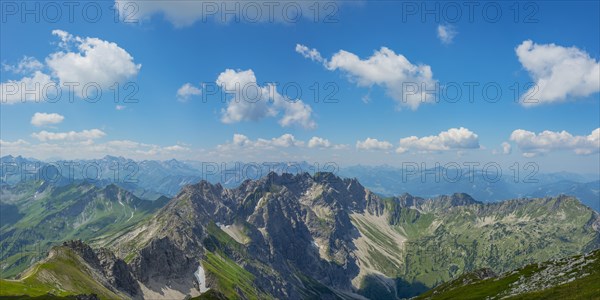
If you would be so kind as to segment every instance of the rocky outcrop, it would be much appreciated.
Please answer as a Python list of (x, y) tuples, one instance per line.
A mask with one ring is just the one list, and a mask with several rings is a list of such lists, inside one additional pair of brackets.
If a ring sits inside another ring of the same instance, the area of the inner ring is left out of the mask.
[(123, 260), (116, 257), (110, 250), (103, 248), (99, 249), (97, 254), (101, 269), (110, 284), (117, 289), (129, 295), (136, 296), (142, 295), (141, 293), (139, 285), (132, 275), (132, 271), (128, 265)]
[(88, 245), (80, 240), (71, 240), (63, 243), (63, 246), (70, 248), (86, 262), (91, 267), (104, 277), (99, 281), (104, 281), (109, 284), (108, 288), (115, 291), (119, 291), (136, 298), (141, 295), (139, 284), (135, 280), (129, 267), (124, 261), (116, 257), (109, 249), (101, 248), (95, 251)]

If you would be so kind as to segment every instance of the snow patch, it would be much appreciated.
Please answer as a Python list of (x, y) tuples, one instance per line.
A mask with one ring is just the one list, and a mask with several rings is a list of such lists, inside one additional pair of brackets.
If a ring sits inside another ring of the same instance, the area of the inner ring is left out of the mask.
[(197, 271), (194, 274), (198, 282), (198, 286), (201, 294), (202, 293), (203, 293), (209, 290), (210, 289), (206, 287), (206, 283), (205, 272), (201, 264), (200, 264)]

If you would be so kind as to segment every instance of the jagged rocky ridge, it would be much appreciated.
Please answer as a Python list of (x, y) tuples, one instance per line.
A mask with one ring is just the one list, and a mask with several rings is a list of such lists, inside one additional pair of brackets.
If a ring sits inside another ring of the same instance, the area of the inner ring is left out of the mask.
[[(107, 245), (136, 255), (129, 260), (135, 276), (144, 284), (154, 285), (172, 281), (188, 282), (201, 263), (206, 266), (208, 256), (234, 262), (252, 275), (251, 291), (236, 290), (233, 294), (248, 293), (255, 296), (298, 299), (324, 294), (334, 297), (376, 297), (381, 290), (391, 297), (413, 296), (435, 285), (468, 271), (487, 266), (498, 272), (507, 271), (533, 261), (539, 261), (578, 253), (598, 247), (598, 214), (580, 204), (576, 199), (565, 196), (530, 200), (519, 199), (493, 204), (484, 204), (463, 193), (426, 200), (406, 194), (391, 198), (381, 198), (367, 190), (356, 179), (342, 179), (329, 173), (289, 175), (272, 173), (260, 180), (243, 182), (238, 188), (228, 189), (205, 182), (187, 186), (150, 221), (129, 232), (107, 240)], [(226, 289), (226, 285), (213, 278), (211, 288)], [(198, 285), (192, 280), (193, 285), (184, 287), (191, 291)], [(502, 239), (515, 245), (502, 245)], [(218, 277), (207, 270), (207, 277)]]

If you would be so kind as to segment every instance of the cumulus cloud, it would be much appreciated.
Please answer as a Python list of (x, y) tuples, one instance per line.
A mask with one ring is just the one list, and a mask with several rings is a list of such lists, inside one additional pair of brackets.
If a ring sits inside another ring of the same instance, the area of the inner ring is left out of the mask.
[(192, 96), (196, 96), (201, 95), (201, 90), (197, 87), (194, 86), (190, 83), (186, 83), (178, 89), (177, 93), (177, 97), (179, 101), (183, 102), (187, 102)]
[(3, 65), (4, 70), (18, 74), (29, 74), (43, 69), (44, 65), (33, 57), (24, 56), (18, 63), (14, 65), (10, 65), (4, 64)]
[(308, 147), (311, 148), (328, 148), (332, 147), (332, 143), (327, 139), (322, 138), (318, 137), (313, 137), (309, 140), (308, 145)]
[(271, 84), (264, 86), (260, 86), (257, 82), (256, 76), (252, 70), (239, 71), (227, 69), (218, 76), (216, 83), (227, 93), (233, 96), (228, 103), (227, 108), (222, 111), (221, 121), (224, 123), (235, 123), (243, 121), (257, 121), (267, 117), (274, 117), (280, 115), (279, 124), (284, 127), (296, 125), (308, 129), (312, 129), (316, 128), (316, 123), (312, 118), (312, 108), (299, 99), (290, 99), (278, 93), (275, 85)]
[(357, 55), (347, 51), (341, 50), (332, 56), (329, 60), (322, 58), (321, 54), (315, 49), (310, 49), (306, 46), (298, 44), (295, 50), (305, 57), (315, 61), (322, 62), (326, 68), (331, 71), (339, 70), (346, 74), (351, 82), (355, 82), (359, 87), (371, 87), (376, 85), (385, 89), (387, 95), (396, 101), (399, 107), (408, 107), (415, 110), (423, 103), (430, 103), (435, 100), (435, 96), (425, 90), (437, 89), (438, 82), (433, 78), (433, 74), (429, 65), (412, 63), (404, 56), (396, 53), (387, 47), (383, 47), (371, 56), (365, 59), (361, 59)]
[(60, 123), (64, 120), (64, 116), (61, 115), (56, 113), (43, 113), (37, 112), (32, 116), (31, 120), (31, 124), (39, 127), (48, 125), (52, 124), (56, 124)]
[(502, 153), (505, 154), (510, 154), (512, 152), (512, 148), (511, 144), (507, 143), (508, 142), (504, 142), (501, 144), (502, 148)]
[(591, 132), (591, 134), (586, 136), (575, 136), (565, 130), (558, 132), (547, 130), (537, 134), (528, 130), (518, 129), (511, 133), (510, 140), (515, 142), (525, 157), (531, 157), (541, 153), (545, 153), (554, 150), (569, 150), (582, 155), (597, 153), (600, 151), (600, 127)]
[(374, 138), (367, 138), (366, 140), (362, 141), (357, 141), (356, 146), (357, 150), (388, 150), (392, 148), (392, 144), (390, 142), (386, 141), (380, 141)]
[(441, 132), (437, 135), (423, 137), (421, 138), (414, 136), (404, 138), (399, 141), (399, 146), (396, 150), (396, 152), (401, 153), (411, 150), (424, 151), (441, 151), (461, 149), (476, 149), (480, 148), (478, 135), (466, 128), (461, 127), (459, 128), (452, 128), (446, 131)]
[[(106, 90), (116, 83), (120, 83), (138, 74), (142, 65), (133, 63), (133, 57), (126, 51), (114, 43), (95, 38), (82, 38), (61, 30), (53, 30), (52, 34), (60, 39), (58, 52), (52, 53), (45, 59), (46, 66), (34, 58), (25, 56), (17, 65), (11, 66), (4, 65), (4, 69), (18, 74), (26, 74), (19, 80), (10, 80), (0, 83), (0, 101), (4, 104), (13, 104), (21, 102), (39, 102), (57, 100), (56, 90), (72, 90), (79, 97), (87, 96), (91, 98), (96, 97), (94, 93), (98, 88)], [(48, 70), (50, 75), (44, 73), (44, 69)]]
[(259, 138), (256, 140), (251, 140), (246, 136), (242, 134), (234, 134), (232, 142), (220, 145), (217, 146), (217, 149), (223, 151), (242, 148), (247, 149), (270, 149), (279, 148), (300, 147), (304, 146), (304, 142), (298, 140), (291, 134), (284, 134), (279, 137), (268, 139)]
[(308, 148), (313, 149), (327, 149), (342, 150), (347, 148), (347, 145), (341, 144), (335, 144), (324, 138), (314, 136), (307, 142), (298, 139), (292, 134), (287, 133), (271, 139), (259, 138), (253, 140), (242, 134), (234, 134), (232, 141), (217, 146), (216, 149), (221, 152), (236, 153), (240, 150), (256, 150), (256, 153), (264, 153), (262, 151), (266, 150), (289, 149), (287, 150), (297, 149), (305, 152)]
[(305, 58), (312, 59), (310, 60), (322, 63), (326, 63), (326, 61), (321, 55), (317, 49), (311, 49), (304, 45), (298, 44), (297, 43), (295, 50), (296, 52), (300, 54)]
[(172, 152), (177, 152), (182, 151), (186, 152), (192, 150), (189, 148), (184, 146), (178, 145), (174, 145), (172, 146), (164, 147), (164, 150)]
[(19, 139), (15, 141), (9, 141), (1, 140), (0, 138), (0, 145), (3, 149), (4, 150), (8, 148), (14, 147), (18, 147), (26, 145), (30, 145), (28, 144), (30, 143), (22, 139)]
[[(113, 140), (102, 143), (97, 143), (93, 140), (89, 139), (83, 140), (65, 140), (52, 140), (36, 143), (30, 143), (23, 140), (11, 141), (6, 141), (0, 140), (0, 144), (3, 154), (30, 156), (40, 159), (44, 159), (60, 157), (70, 159), (86, 159), (103, 157), (108, 153), (119, 156), (135, 159), (171, 159), (175, 157), (182, 159), (189, 159), (191, 149), (183, 145), (162, 146), (160, 145), (143, 143), (129, 140)], [(198, 150), (193, 153), (200, 153), (202, 150)]]
[(453, 40), (457, 33), (456, 29), (451, 25), (443, 25), (439, 24), (437, 28), (437, 35), (440, 40), (443, 44), (448, 44), (452, 43)]
[(76, 95), (82, 98), (83, 92), (83, 87), (89, 83), (99, 84), (101, 88), (107, 88), (118, 82), (122, 82), (137, 75), (142, 65), (134, 63), (134, 59), (127, 51), (120, 47), (115, 43), (95, 38), (74, 36), (66, 31), (58, 30), (53, 30), (52, 33), (60, 38), (61, 42), (59, 44), (63, 51), (50, 54), (46, 59), (46, 63), (55, 77), (59, 80), (61, 84), (68, 83), (78, 83), (81, 85), (74, 89)]
[(531, 106), (548, 103), (568, 101), (578, 97), (585, 97), (600, 91), (600, 63), (586, 52), (575, 47), (565, 47), (553, 44), (536, 44), (530, 40), (525, 40), (515, 50), (519, 60), (536, 84), (521, 96), (521, 103), (525, 106)]
[(77, 132), (76, 131), (62, 132), (55, 132), (41, 131), (37, 133), (33, 133), (31, 136), (43, 142), (46, 141), (62, 141), (66, 140), (70, 141), (77, 140), (88, 140), (101, 138), (106, 135), (102, 130), (96, 129), (92, 129), (90, 130), (85, 130)]

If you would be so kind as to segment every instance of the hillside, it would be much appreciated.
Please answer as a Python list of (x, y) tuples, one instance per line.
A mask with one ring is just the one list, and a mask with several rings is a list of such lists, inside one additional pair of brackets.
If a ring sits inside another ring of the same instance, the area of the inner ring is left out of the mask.
[(588, 299), (600, 299), (600, 254), (600, 250), (596, 250), (590, 253), (534, 264), (497, 276), (489, 270), (480, 270), (460, 276), (456, 279), (441, 285), (414, 299), (455, 299), (459, 297), (463, 299)]
[(121, 231), (138, 222), (148, 217), (159, 208), (166, 204), (168, 198), (161, 198), (155, 201), (148, 201), (137, 198), (133, 194), (114, 185), (110, 185), (102, 188), (86, 183), (58, 186), (42, 181), (29, 181), (13, 186), (3, 186), (0, 191), (3, 215), (8, 214), (9, 218), (2, 218), (2, 223), (0, 229), (0, 258), (4, 262), (1, 274), (1, 278), (9, 278), (22, 271), (34, 262), (44, 257), (50, 247), (62, 241), (76, 238), (90, 241), (97, 237), (108, 233)]
[(128, 297), (115, 289), (111, 289), (109, 284), (105, 281), (104, 276), (98, 267), (85, 260), (82, 255), (75, 250), (76, 245), (65, 243), (64, 245), (54, 247), (51, 249), (47, 258), (31, 267), (22, 274), (22, 278), (18, 280), (0, 280), (1, 285), (0, 296), (17, 295), (27, 295), (33, 297), (47, 297), (48, 294), (60, 297), (65, 297), (70, 295), (87, 294), (95, 294), (101, 299), (123, 299)]

